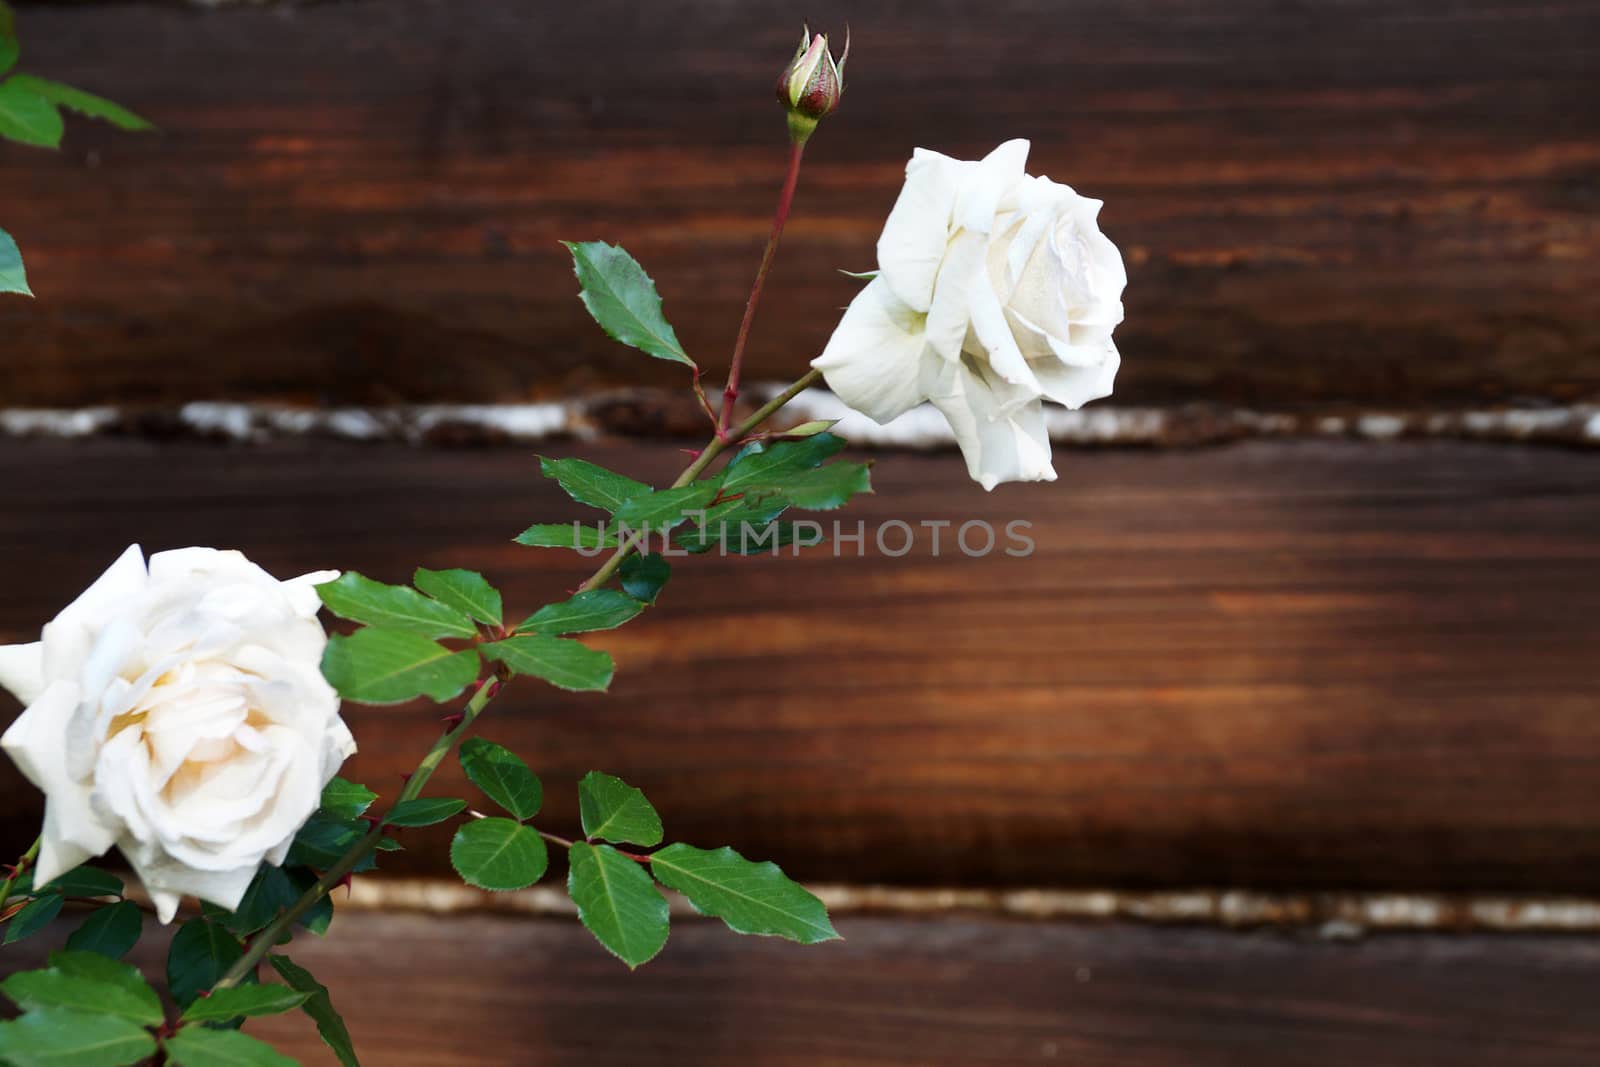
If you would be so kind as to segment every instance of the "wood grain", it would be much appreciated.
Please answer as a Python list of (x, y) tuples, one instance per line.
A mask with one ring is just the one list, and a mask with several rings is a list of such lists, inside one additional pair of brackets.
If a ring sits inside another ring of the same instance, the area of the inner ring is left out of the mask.
[[(745, 1065), (853, 1067), (1070, 1063), (1093, 1067), (1396, 1067), (1446, 1063), (1468, 1067), (1589, 1067), (1600, 1055), (1591, 991), (1600, 976), (1600, 947), (1593, 939), (1400, 936), (1345, 943), (1185, 929), (957, 920), (854, 919), (840, 924), (845, 941), (812, 948), (732, 935), (715, 922), (677, 922), (663, 955), (631, 975), (574, 922), (352, 914), (338, 917), (328, 940), (297, 942), (292, 955), (330, 987), (365, 1063), (394, 1067), (502, 1067), (506, 1065)], [(311, 1067), (334, 1063), (303, 1016), (252, 1021), (247, 1028)], [(4, 950), (7, 970), (43, 956), (45, 936)], [(148, 974), (161, 974), (160, 938), (139, 949)]]
[[(165, 132), (141, 139), (77, 123), (62, 156), (5, 146), (0, 217), (25, 247), (39, 301), (0, 301), (0, 405), (167, 402), (200, 396), (339, 402), (516, 399), (624, 382), (680, 383), (678, 371), (619, 349), (586, 320), (559, 238), (621, 240), (655, 272), (684, 343), (712, 369), (726, 357), (782, 172), (781, 120), (769, 85), (792, 48), (800, 17), (792, 3), (704, 0), (658, 8), (617, 0), (571, 5), (480, 0), (356, 0), (332, 4), (195, 8), (151, 4), (26, 6), (20, 20), (31, 69), (105, 92), (154, 118)], [(751, 374), (781, 379), (817, 352), (856, 285), (834, 268), (865, 269), (913, 145), (974, 158), (1007, 136), (1032, 138), (1034, 168), (1107, 201), (1102, 220), (1131, 265), (1119, 397), (1129, 402), (1445, 404), (1539, 397), (1574, 400), (1600, 391), (1600, 110), (1592, 102), (1600, 8), (1584, 3), (1190, 0), (808, 5), (812, 23), (855, 33), (846, 106), (815, 138), (795, 217), (753, 339)]]
[[(1063, 452), (1062, 482), (983, 493), (964, 479), (956, 455), (885, 455), (874, 469), (878, 490), (842, 515), (868, 524), (1029, 520), (1038, 551), (1030, 558), (970, 558), (922, 538), (909, 556), (830, 557), (682, 560), (662, 606), (623, 630), (595, 637), (620, 663), (610, 696), (565, 694), (530, 682), (512, 687), (483, 730), (527, 755), (545, 775), (547, 829), (575, 827), (574, 781), (597, 766), (646, 788), (677, 838), (772, 857), (809, 881), (993, 885), (1234, 885), (1600, 892), (1600, 719), (1593, 674), (1600, 625), (1600, 465), (1591, 453), (1455, 444), (1255, 443), (1214, 450)], [(279, 575), (336, 565), (399, 581), (416, 565), (481, 568), (505, 588), (512, 615), (560, 597), (594, 566), (571, 555), (508, 543), (525, 524), (580, 517), (522, 450), (455, 450), (305, 443), (248, 449), (98, 440), (9, 444), (0, 451), (0, 544), (6, 545), (0, 639), (27, 639), (133, 539), (153, 550), (191, 543), (241, 547)], [(436, 707), (349, 710), (362, 749), (350, 773), (390, 791), (439, 729)], [(554, 449), (662, 481), (678, 459), (670, 448), (603, 442)], [(38, 823), (35, 794), (7, 767), (0, 777), (6, 843), (28, 840)], [(420, 831), (394, 868), (439, 871), (444, 837)], [(441, 794), (469, 788), (452, 765), (437, 780)]]

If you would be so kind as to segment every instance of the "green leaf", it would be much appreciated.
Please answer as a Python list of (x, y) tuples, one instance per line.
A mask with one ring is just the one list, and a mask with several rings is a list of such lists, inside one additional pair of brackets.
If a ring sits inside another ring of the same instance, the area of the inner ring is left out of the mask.
[(164, 1017), (159, 997), (132, 966), (92, 953), (53, 952), (48, 969), (14, 973), (0, 984), (0, 991), (23, 1011), (54, 1007), (116, 1016), (144, 1026), (160, 1025)]
[(352, 1042), (342, 1018), (332, 1004), (327, 988), (318, 982), (311, 973), (284, 956), (268, 954), (267, 961), (289, 986), (298, 991), (309, 993), (310, 997), (301, 1007), (315, 1021), (319, 1033), (323, 1040), (336, 1055), (343, 1067), (360, 1067)]
[(789, 477), (817, 467), (847, 446), (844, 440), (830, 433), (819, 433), (800, 441), (755, 442), (742, 449), (730, 463), (721, 481), (724, 493), (739, 491), (748, 486), (764, 486), (781, 485)]
[(668, 489), (629, 501), (616, 512), (615, 518), (618, 525), (631, 531), (666, 532), (689, 518), (684, 512), (704, 510), (717, 494), (718, 488), (714, 482), (699, 482), (676, 489)]
[(467, 808), (464, 800), (448, 798), (415, 798), (400, 803), (384, 817), (384, 825), (402, 828), (422, 827), (436, 824), (452, 817)]
[(764, 493), (774, 494), (792, 506), (808, 510), (832, 510), (844, 506), (855, 494), (872, 492), (868, 465), (841, 461), (811, 470), (786, 474), (771, 483), (748, 485), (743, 490), (747, 497)]
[(290, 865), (311, 867), (324, 870), (334, 865), (343, 855), (367, 830), (349, 821), (333, 819), (320, 815), (314, 815), (297, 832), (285, 861)]
[(282, 985), (250, 984), (217, 990), (193, 1002), (183, 1014), (181, 1021), (186, 1023), (230, 1020), (237, 1017), (250, 1017), (279, 1014), (301, 1006), (311, 997), (310, 992), (298, 991)]
[(224, 912), (219, 921), (233, 933), (242, 937), (255, 933), (273, 921), (280, 912), (293, 906), (298, 900), (300, 893), (287, 874), (279, 867), (266, 863), (262, 863), (236, 909), (230, 913)]
[(156, 127), (141, 117), (115, 103), (98, 96), (64, 84), (25, 74), (17, 74), (7, 84), (17, 84), (36, 95), (83, 116), (103, 120), (123, 130), (133, 132), (154, 131)]
[(236, 1030), (212, 1029), (198, 1024), (185, 1027), (162, 1044), (168, 1058), (177, 1067), (300, 1067), (298, 1061), (283, 1055), (264, 1042)]
[(504, 663), (518, 673), (539, 677), (560, 688), (575, 691), (603, 690), (608, 687), (614, 672), (614, 663), (611, 656), (603, 651), (591, 649), (575, 640), (538, 635), (525, 635), (483, 645), (480, 650), (486, 656)]
[(462, 569), (436, 570), (418, 568), (413, 575), (413, 583), (418, 589), (442, 603), (479, 621), (496, 626), (502, 623), (502, 596), (480, 573)]
[(641, 791), (618, 778), (592, 770), (578, 783), (582, 826), (587, 837), (651, 847), (661, 843), (663, 828), (659, 815)]
[(581, 243), (563, 242), (573, 255), (576, 273), (581, 285), (580, 298), (603, 330), (614, 339), (658, 358), (693, 366), (694, 362), (685, 352), (663, 314), (661, 301), (653, 281), (633, 257), (620, 247), (598, 241)]
[(814, 420), (803, 423), (781, 432), (781, 436), (785, 438), (798, 439), (813, 436), (830, 430), (839, 420)]
[(322, 663), (323, 674), (344, 698), (364, 703), (377, 704), (399, 703), (424, 695), (439, 703), (452, 699), (476, 679), (480, 665), (478, 654), (471, 649), (454, 652), (418, 634), (368, 627), (347, 636), (331, 636)]
[(568, 891), (584, 926), (611, 952), (633, 969), (655, 956), (665, 944), (669, 931), (669, 905), (642, 866), (608, 846), (576, 843), (569, 852)]
[(458, 757), (467, 777), (495, 803), (522, 822), (537, 814), (542, 804), (542, 784), (525, 762), (508, 749), (486, 739), (474, 737), (466, 739), (461, 745)]
[(4, 74), (14, 66), (20, 55), (20, 44), (15, 32), (13, 12), (4, 0), (0, 0), (0, 74)]
[(530, 527), (514, 539), (516, 543), (533, 547), (562, 548), (593, 550), (613, 549), (618, 546), (614, 531), (584, 524), (576, 521), (570, 524), (537, 524)]
[(205, 918), (196, 918), (184, 923), (174, 936), (169, 949), (166, 967), (169, 994), (180, 1008), (186, 1008), (201, 992), (209, 989), (243, 953), (239, 940), (221, 924)]
[[(306, 929), (317, 936), (325, 935), (331, 924), (334, 911), (333, 898), (331, 894), (324, 894), (296, 921)], [(286, 867), (286, 872), (295, 886), (298, 895), (304, 895), (318, 880), (318, 873), (308, 867)]]
[(34, 295), (27, 282), (25, 269), (20, 251), (11, 236), (0, 229), (0, 293), (14, 293), (30, 296)]
[(748, 861), (728, 846), (710, 852), (682, 844), (672, 844), (652, 855), (652, 870), (659, 881), (683, 893), (699, 911), (721, 918), (729, 928), (739, 933), (779, 936), (808, 944), (839, 938), (820, 900), (784, 875), (775, 863)]
[(323, 603), (331, 612), (344, 618), (393, 631), (402, 631), (434, 638), (446, 637), (473, 638), (478, 631), (468, 615), (444, 603), (424, 596), (414, 589), (377, 582), (355, 572), (345, 572), (338, 579), (316, 586)]
[(111, 896), (120, 897), (124, 891), (124, 881), (116, 875), (88, 866), (80, 866), (62, 874), (45, 886), (34, 890), (35, 894), (52, 891), (59, 892), (68, 897), (86, 898)]
[(611, 629), (621, 625), (640, 613), (645, 608), (643, 604), (624, 593), (608, 589), (597, 589), (578, 593), (566, 601), (545, 606), (516, 628), (518, 632), (534, 632), (550, 635), (567, 634)]
[(58, 148), (64, 129), (64, 122), (55, 104), (22, 84), (18, 84), (20, 76), (15, 76), (0, 86), (0, 136), (19, 143), (40, 147)]
[(119, 959), (129, 951), (137, 941), (142, 931), (142, 913), (136, 903), (126, 900), (98, 908), (67, 938), (65, 945), (68, 950), (96, 953), (110, 958)]
[(573, 458), (552, 460), (541, 456), (541, 470), (544, 476), (555, 479), (569, 496), (576, 501), (613, 513), (630, 499), (653, 493), (653, 487), (580, 459)]
[(0, 1024), (0, 1059), (14, 1067), (126, 1067), (149, 1058), (156, 1050), (155, 1040), (143, 1027), (118, 1017), (59, 1008), (48, 1008), (30, 1012), (15, 1020)]
[(660, 591), (670, 578), (671, 565), (658, 553), (634, 554), (627, 557), (622, 564), (619, 572), (623, 590), (630, 596), (646, 604), (654, 604)]
[(780, 514), (787, 508), (781, 501), (775, 504), (770, 502), (763, 504), (754, 504), (729, 511), (704, 526), (681, 530), (674, 540), (685, 550), (697, 554), (719, 547), (723, 552), (745, 555), (769, 553), (797, 544), (808, 547), (822, 542), (826, 538), (816, 526), (790, 522), (774, 522), (775, 513)]
[(450, 850), (452, 866), (467, 884), (486, 890), (501, 891), (522, 889), (537, 882), (546, 871), (548, 860), (546, 846), (536, 830), (519, 822), (503, 818), (485, 818), (463, 825), (454, 836)]
[(335, 776), (323, 789), (319, 807), (322, 812), (339, 819), (355, 819), (367, 811), (378, 795), (363, 785)]
[(39, 932), (45, 927), (59, 914), (65, 900), (58, 892), (35, 898), (20, 909), (11, 920), (1, 944), (10, 944), (18, 942)]

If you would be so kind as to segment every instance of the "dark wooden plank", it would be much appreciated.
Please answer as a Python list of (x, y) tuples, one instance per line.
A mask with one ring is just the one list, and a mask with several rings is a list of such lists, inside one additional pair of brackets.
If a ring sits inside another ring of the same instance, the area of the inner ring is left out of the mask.
[[(647, 788), (680, 838), (773, 856), (812, 881), (917, 883), (1337, 886), (1600, 891), (1600, 725), (1593, 673), (1600, 622), (1600, 466), (1592, 453), (1456, 444), (1257, 443), (1194, 452), (1064, 452), (1057, 486), (1012, 486), (988, 496), (966, 481), (955, 455), (885, 455), (874, 471), (879, 491), (843, 513), (855, 521), (1032, 521), (1037, 554), (1021, 559), (932, 552), (926, 535), (906, 558), (830, 556), (683, 561), (660, 609), (594, 642), (615, 652), (620, 671), (610, 696), (564, 694), (529, 682), (511, 689), (483, 732), (526, 753), (546, 774), (549, 828), (575, 824), (574, 780), (599, 766)], [(507, 542), (525, 524), (579, 517), (523, 450), (433, 451), (307, 442), (249, 449), (99, 440), (10, 444), (0, 451), (0, 543), (5, 546), (0, 638), (27, 638), (133, 539), (153, 549), (193, 543), (240, 547), (281, 575), (334, 565), (402, 581), (416, 564), (481, 568), (505, 588), (512, 613), (562, 596), (593, 563)], [(437, 731), (437, 708), (351, 710), (362, 748), (351, 773), (391, 790)], [(599, 443), (552, 448), (659, 480), (680, 460), (671, 447)], [(32, 791), (7, 767), (0, 776), (6, 842), (31, 838), (37, 813)], [(423, 836), (428, 848), (395, 859), (402, 870), (441, 870), (444, 838)], [(467, 788), (451, 766), (439, 790)]]
[[(558, 238), (620, 238), (656, 272), (683, 340), (711, 367), (726, 357), (781, 173), (781, 124), (769, 84), (792, 47), (801, 13), (790, 3), (700, 1), (657, 11), (623, 0), (572, 5), (483, 1), (372, 0), (304, 6), (59, 5), (22, 11), (29, 64), (123, 99), (164, 126), (159, 140), (75, 126), (64, 158), (8, 147), (0, 177), (3, 218), (25, 247), (42, 300), (0, 302), (5, 368), (0, 403), (53, 405), (223, 396), (356, 402), (510, 399), (639, 379), (677, 383), (677, 371), (619, 350), (586, 321)], [(1599, 112), (1592, 99), (1600, 9), (1585, 3), (1191, 0), (959, 3), (807, 6), (812, 22), (856, 33), (846, 108), (817, 135), (799, 207), (754, 337), (753, 374), (781, 378), (816, 352), (855, 285), (833, 269), (864, 267), (914, 144), (974, 157), (1005, 136), (1032, 137), (1035, 167), (1107, 201), (1103, 225), (1127, 252), (1131, 271), (1120, 396), (1131, 401), (1434, 403), (1532, 396), (1591, 397), (1600, 386)]]
[[(501, 1067), (506, 1064), (837, 1065), (1002, 1065), (1056, 1063), (1126, 1067), (1330, 1067), (1432, 1064), (1590, 1067), (1600, 1054), (1592, 991), (1600, 977), (1600, 944), (1581, 938), (1394, 936), (1347, 943), (1191, 929), (1005, 922), (948, 918), (935, 922), (861, 918), (840, 923), (846, 941), (815, 948), (734, 936), (710, 921), (679, 921), (662, 956), (631, 975), (574, 922), (353, 913), (338, 918), (328, 939), (295, 944), (294, 957), (330, 986), (365, 1062), (391, 1067)], [(252, 1022), (248, 1027), (311, 1067), (333, 1063), (304, 1018), (294, 1015)], [(42, 956), (43, 943), (6, 948), (5, 971)], [(140, 961), (158, 976), (161, 956), (145, 948)]]

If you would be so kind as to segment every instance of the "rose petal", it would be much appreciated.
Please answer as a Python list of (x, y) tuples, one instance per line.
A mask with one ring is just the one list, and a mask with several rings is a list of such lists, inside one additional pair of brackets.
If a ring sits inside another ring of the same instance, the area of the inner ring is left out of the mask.
[(881, 277), (868, 284), (851, 303), (825, 349), (811, 366), (823, 371), (827, 384), (846, 404), (883, 424), (904, 413), (924, 398), (918, 388), (918, 370), (926, 344), (920, 316), (894, 296), (886, 282)]
[(906, 181), (877, 242), (879, 277), (899, 300), (916, 311), (927, 312), (933, 296), (935, 278), (943, 260), (958, 189), (958, 178), (962, 164), (941, 154), (918, 148), (906, 169)]
[(31, 704), (43, 691), (46, 685), (43, 672), (42, 642), (31, 643), (0, 646), (0, 685), (10, 691), (24, 705)]
[(0, 744), (24, 776), (46, 795), (46, 812), (37, 878), (40, 884), (105, 851), (115, 839), (115, 833), (101, 822), (92, 805), (92, 789), (68, 774), (68, 726), (78, 706), (80, 690), (74, 682), (58, 682), (49, 686), (0, 737)]

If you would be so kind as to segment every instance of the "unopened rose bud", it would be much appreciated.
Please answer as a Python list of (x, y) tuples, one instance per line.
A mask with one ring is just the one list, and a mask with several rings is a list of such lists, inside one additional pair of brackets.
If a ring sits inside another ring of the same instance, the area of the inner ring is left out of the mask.
[(787, 110), (791, 139), (798, 144), (808, 139), (819, 120), (837, 108), (844, 89), (843, 73), (849, 50), (848, 33), (843, 54), (836, 62), (829, 52), (827, 35), (823, 34), (811, 35), (808, 27), (803, 33), (802, 42), (793, 59), (780, 76), (777, 86), (777, 97)]

